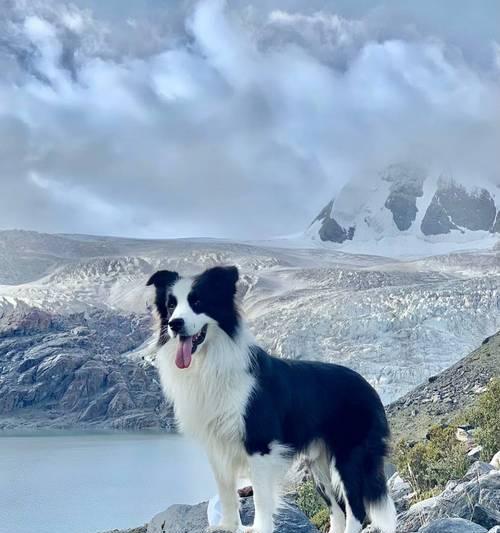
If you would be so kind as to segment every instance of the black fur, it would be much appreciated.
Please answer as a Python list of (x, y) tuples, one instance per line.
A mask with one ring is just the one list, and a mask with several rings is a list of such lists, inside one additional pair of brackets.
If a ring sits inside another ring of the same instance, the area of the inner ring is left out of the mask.
[(339, 365), (316, 362), (294, 361), (280, 359), (270, 356), (256, 345), (251, 350), (251, 366), (249, 370), (257, 379), (257, 387), (248, 404), (245, 417), (246, 434), (245, 447), (249, 454), (268, 454), (273, 440), (286, 445), (294, 452), (301, 452), (317, 439), (323, 441), (335, 462), (335, 466), (341, 478), (353, 513), (361, 523), (366, 517), (364, 502), (376, 502), (385, 496), (387, 490), (383, 466), (386, 453), (389, 430), (383, 406), (375, 390), (358, 374), (352, 370)]
[(237, 267), (214, 267), (205, 271), (194, 279), (192, 289), (188, 297), (189, 304), (195, 313), (204, 313), (217, 321), (220, 328), (227, 333), (230, 337), (234, 337), (236, 333), (239, 320), (239, 314), (236, 307), (234, 299), (236, 292), (236, 284), (238, 280), (238, 272)]
[(163, 345), (169, 340), (168, 327), (168, 323), (171, 313), (167, 304), (167, 294), (168, 288), (172, 286), (179, 278), (179, 273), (166, 270), (158, 271), (151, 276), (146, 284), (147, 286), (154, 285), (156, 290), (155, 303), (160, 319), (160, 334), (158, 344)]

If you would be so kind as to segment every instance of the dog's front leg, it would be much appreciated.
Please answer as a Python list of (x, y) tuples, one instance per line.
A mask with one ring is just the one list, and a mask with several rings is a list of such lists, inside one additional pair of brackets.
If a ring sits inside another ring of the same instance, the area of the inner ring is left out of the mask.
[(241, 523), (239, 512), (239, 497), (237, 491), (237, 471), (232, 466), (222, 462), (216, 455), (211, 455), (210, 460), (217, 485), (222, 508), (222, 521), (220, 525), (209, 527), (207, 530), (235, 532), (240, 531)]
[(253, 526), (245, 529), (246, 533), (273, 533), (274, 525), (274, 514), (277, 510), (279, 505), (282, 488), (283, 478), (289, 465), (288, 459), (281, 453), (279, 449), (275, 449), (269, 454), (256, 454), (249, 457), (250, 472), (254, 495), (255, 516)]

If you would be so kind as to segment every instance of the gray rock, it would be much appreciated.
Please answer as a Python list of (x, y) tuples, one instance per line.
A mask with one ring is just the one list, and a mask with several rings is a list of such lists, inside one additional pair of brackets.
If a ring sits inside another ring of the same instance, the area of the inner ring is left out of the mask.
[(490, 472), (495, 470), (494, 467), (487, 463), (480, 461), (475, 461), (469, 468), (463, 478), (464, 481), (470, 481), (478, 479), (483, 476)]
[(492, 528), (487, 532), (490, 533), (500, 533), (500, 526), (496, 526)]
[(423, 196), (423, 184), (425, 177), (425, 173), (422, 169), (414, 168), (404, 165), (391, 165), (387, 170), (383, 179), (391, 183), (390, 193), (385, 203), (385, 208), (389, 209), (392, 213), (394, 222), (399, 230), (404, 231), (409, 229), (415, 220), (418, 211), (416, 203), (417, 198)]
[(496, 207), (491, 194), (485, 188), (470, 192), (452, 180), (446, 180), (441, 182), (422, 220), (421, 229), (425, 235), (432, 235), (448, 233), (452, 230), (457, 230), (461, 228), (473, 230), (495, 231)]
[(402, 479), (397, 471), (389, 478), (388, 483), (388, 487), (395, 504), (397, 512), (400, 513), (407, 510), (409, 507), (409, 503), (411, 498), (414, 493), (409, 483)]
[(436, 193), (426, 211), (421, 223), (421, 230), (424, 235), (437, 235), (450, 233), (451, 230), (458, 230), (457, 226), (453, 223), (440, 203), (438, 193)]
[(173, 505), (163, 512), (155, 516), (148, 525), (147, 529), (147, 533), (204, 533), (208, 526), (207, 513), (207, 503), (205, 502), (194, 506), (186, 505)]
[[(318, 533), (317, 529), (299, 509), (291, 502), (285, 501), (283, 507), (277, 515), (275, 521), (275, 528), (274, 533), (288, 533), (292, 532), (303, 533)], [(243, 525), (249, 525), (253, 524), (254, 512), (253, 497), (242, 499), (241, 514)]]
[(418, 530), (419, 533), (487, 533), (487, 529), (470, 521), (459, 518), (444, 518), (436, 521)]
[(475, 523), (479, 524), (488, 529), (500, 524), (500, 513), (490, 508), (485, 507), (481, 505), (476, 505), (474, 508), (471, 520)]
[[(435, 505), (430, 511), (427, 517), (427, 522), (431, 522), (440, 518), (447, 517), (455, 517), (470, 520), (474, 520), (474, 515), (479, 521), (479, 516), (490, 527), (496, 523), (487, 521), (493, 519), (500, 511), (500, 472), (493, 470), (479, 477), (474, 477), (474, 471), (491, 465), (478, 462), (469, 471), (464, 479), (457, 484), (451, 484), (437, 497)], [(481, 509), (476, 509), (477, 505), (491, 512), (488, 518), (485, 516)], [(469, 479), (472, 477), (470, 481), (467, 480), (467, 475)]]
[(323, 221), (319, 231), (320, 240), (341, 243), (347, 240), (352, 240), (354, 235), (355, 227), (345, 228), (340, 225), (331, 214), (333, 203), (332, 199), (321, 211), (317, 218), (312, 222)]
[(398, 515), (397, 532), (400, 533), (416, 532), (428, 523), (430, 514), (437, 501), (437, 497), (433, 497), (419, 502), (413, 505), (406, 511)]
[(481, 487), (479, 499), (480, 504), (490, 509), (500, 512), (500, 473), (496, 470), (495, 472), (481, 478), (480, 483)]
[(490, 462), (490, 465), (494, 467), (495, 469), (500, 470), (500, 451), (498, 451), (493, 457)]
[[(207, 502), (193, 506), (185, 505), (176, 505), (169, 507), (166, 511), (155, 516), (149, 524), (147, 529), (147, 533), (205, 533), (208, 526), (207, 515)], [(318, 533), (318, 531), (301, 511), (292, 503), (286, 502), (283, 508), (276, 517), (274, 533)], [(243, 525), (251, 525), (253, 521), (254, 508), (253, 505), (253, 497), (242, 499), (240, 512)]]

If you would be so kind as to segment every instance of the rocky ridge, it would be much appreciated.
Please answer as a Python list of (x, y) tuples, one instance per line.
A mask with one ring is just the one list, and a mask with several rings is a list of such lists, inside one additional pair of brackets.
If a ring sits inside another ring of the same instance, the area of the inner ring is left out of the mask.
[(436, 424), (446, 424), (465, 408), (469, 407), (485, 389), (491, 378), (500, 376), (500, 332), (485, 339), (481, 346), (449, 368), (438, 375), (429, 377), (426, 382), (387, 407), (387, 411), (390, 421), (394, 441), (402, 437), (412, 440), (418, 440), (424, 437), (429, 427)]

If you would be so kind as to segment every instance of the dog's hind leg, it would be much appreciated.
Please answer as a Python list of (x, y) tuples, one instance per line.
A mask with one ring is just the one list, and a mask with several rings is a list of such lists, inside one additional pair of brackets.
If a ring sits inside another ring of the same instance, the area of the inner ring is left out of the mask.
[(344, 462), (336, 468), (335, 461), (332, 461), (331, 468), (331, 474), (334, 485), (336, 483), (342, 492), (345, 504), (345, 510), (346, 520), (344, 533), (360, 533), (363, 527), (363, 524), (366, 517), (366, 511), (364, 502), (363, 485), (363, 476), (364, 472), (360, 466), (360, 462), (355, 453), (353, 458), (347, 463)]
[(330, 526), (329, 533), (344, 533), (346, 522), (345, 513), (343, 507), (343, 499), (340, 488), (336, 479), (332, 479), (332, 473), (328, 453), (323, 445), (318, 444), (314, 447), (311, 447), (307, 462), (316, 487), (317, 491), (326, 503), (330, 512)]
[(274, 526), (274, 513), (278, 510), (282, 493), (283, 479), (291, 463), (291, 456), (288, 450), (283, 446), (279, 444), (272, 444), (270, 453), (264, 454), (257, 453), (249, 457), (250, 474), (254, 493), (255, 516), (253, 526), (244, 529), (248, 533), (272, 533)]

